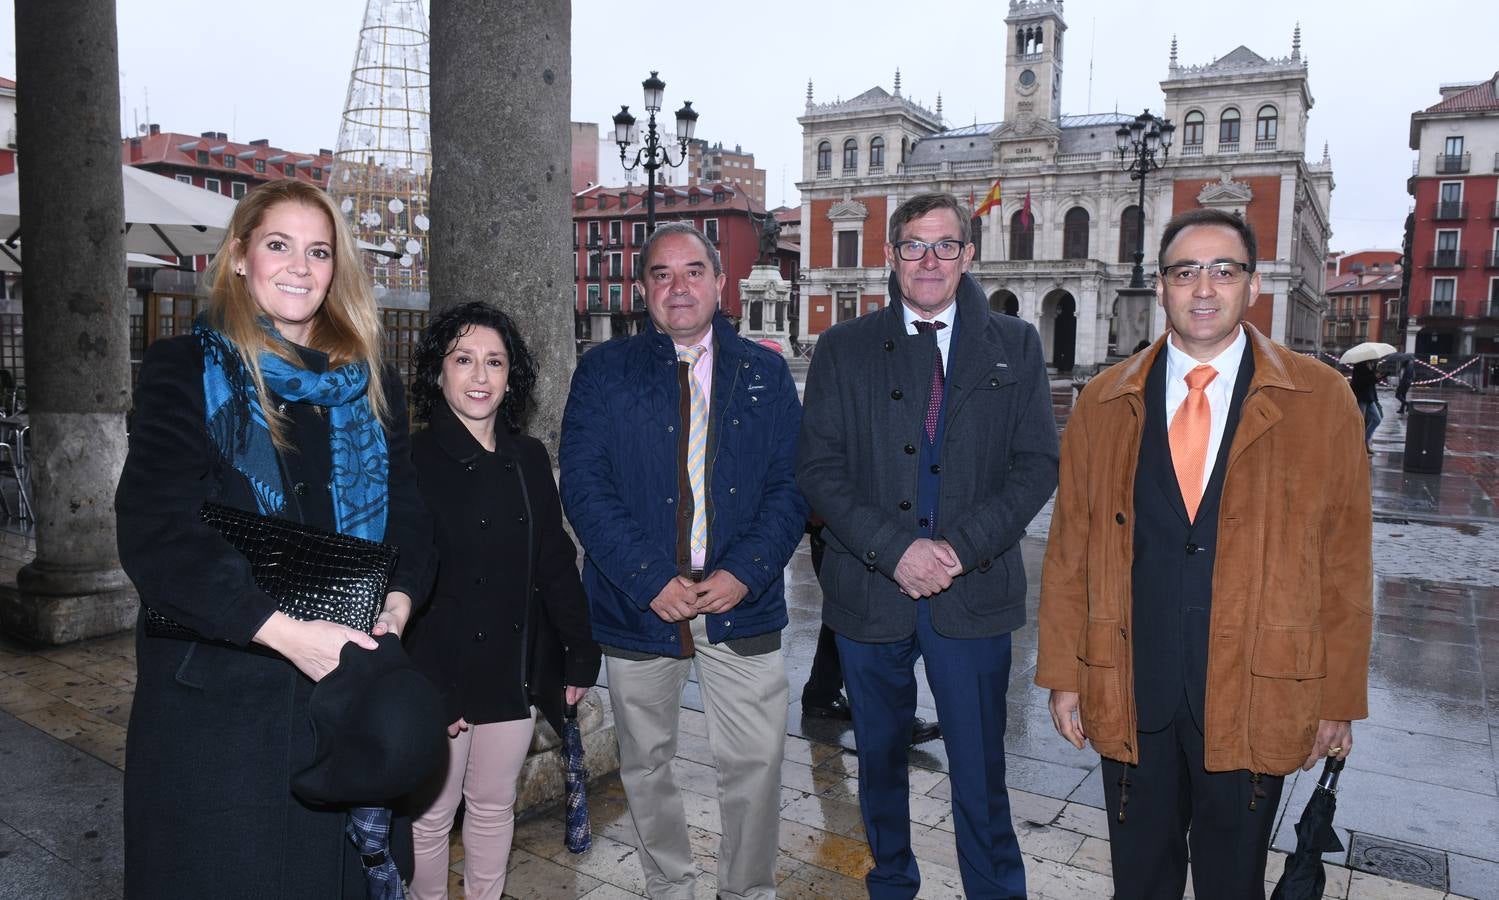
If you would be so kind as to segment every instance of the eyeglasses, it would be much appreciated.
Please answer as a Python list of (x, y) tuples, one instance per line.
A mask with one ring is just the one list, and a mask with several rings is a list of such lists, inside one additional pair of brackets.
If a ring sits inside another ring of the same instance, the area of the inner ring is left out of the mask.
[(1249, 264), (1240, 262), (1219, 262), (1206, 265), (1194, 263), (1177, 264), (1164, 267), (1161, 272), (1161, 278), (1167, 286), (1191, 286), (1197, 283), (1201, 273), (1207, 272), (1209, 283), (1215, 285), (1232, 285), (1241, 282), (1249, 271)]
[(950, 261), (960, 258), (966, 242), (955, 240), (942, 240), (934, 242), (927, 242), (911, 240), (896, 241), (894, 246), (900, 259), (907, 261), (919, 261), (924, 259), (929, 249), (939, 260)]

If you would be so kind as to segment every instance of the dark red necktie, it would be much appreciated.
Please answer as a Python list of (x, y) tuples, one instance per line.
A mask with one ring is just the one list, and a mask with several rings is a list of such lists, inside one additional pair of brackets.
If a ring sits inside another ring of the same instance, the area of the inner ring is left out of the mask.
[[(945, 382), (943, 358), (939, 345), (934, 358), (934, 365), (925, 422), (925, 431), (929, 442), (934, 442), (942, 404)], [(946, 327), (946, 323), (939, 321), (918, 321), (913, 323), (920, 333), (934, 332)]]

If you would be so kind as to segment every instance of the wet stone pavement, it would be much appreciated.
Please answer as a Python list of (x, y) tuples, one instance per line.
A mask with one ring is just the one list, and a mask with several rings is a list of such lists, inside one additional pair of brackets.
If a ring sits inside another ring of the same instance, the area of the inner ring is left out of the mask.
[[(1329, 898), (1499, 898), (1499, 424), (1499, 396), (1443, 395), (1450, 402), (1446, 457), (1441, 475), (1414, 475), (1401, 470), (1406, 425), (1386, 394), (1387, 417), (1374, 437), (1375, 633), (1370, 676), (1370, 719), (1355, 725), (1355, 748), (1341, 782), (1337, 826), (1348, 852), (1326, 856)], [(0, 898), (120, 897), (121, 890), (120, 800), (124, 737), (134, 679), (131, 640), (115, 637), (37, 652), (0, 637)], [(1031, 624), (1015, 633), (1007, 744), (1008, 783), (1032, 898), (1104, 898), (1110, 896), (1109, 853), (1097, 756), (1062, 743), (1050, 725), (1045, 692), (1033, 685), (1036, 640), (1034, 614), (1049, 508), (1040, 513), (1025, 540)], [(821, 602), (805, 542), (787, 569), (791, 620), (784, 637), (791, 690), (777, 877), (781, 897), (865, 897), (861, 879), (870, 865), (857, 803), (857, 764), (851, 731), (827, 720), (803, 719), (798, 701), (815, 648)], [(590, 786), (595, 847), (579, 857), (565, 851), (560, 807), (530, 812), (518, 825), (506, 895), (518, 898), (625, 898), (643, 896), (643, 881), (618, 777), (608, 775)], [(922, 898), (961, 898), (943, 745), (938, 740), (911, 750), (912, 840), (923, 874)], [(694, 853), (702, 871), (696, 895), (711, 899), (721, 823), (700, 697), (689, 683), (675, 770), (685, 795)], [(1288, 779), (1266, 875), (1273, 884), (1294, 841), (1293, 826), (1313, 787), (1316, 770)], [(0, 531), (0, 568), (15, 568), (30, 555), (25, 538)], [(462, 846), (455, 836), (451, 896), (461, 896)], [(935, 719), (931, 696), (922, 686), (919, 714)]]

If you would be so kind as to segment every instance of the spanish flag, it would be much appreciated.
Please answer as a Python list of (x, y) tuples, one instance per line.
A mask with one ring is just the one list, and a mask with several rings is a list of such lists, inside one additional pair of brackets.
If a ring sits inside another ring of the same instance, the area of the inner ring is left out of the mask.
[(1001, 184), (1000, 180), (996, 180), (991, 188), (986, 195), (983, 201), (974, 212), (974, 217), (980, 217), (988, 213), (991, 208), (1001, 204)]

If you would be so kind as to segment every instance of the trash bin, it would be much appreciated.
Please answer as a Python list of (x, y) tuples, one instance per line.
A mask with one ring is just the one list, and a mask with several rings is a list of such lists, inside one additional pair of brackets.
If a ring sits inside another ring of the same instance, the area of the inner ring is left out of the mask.
[(1447, 416), (1447, 405), (1446, 401), (1414, 400), (1409, 402), (1407, 417), (1403, 467), (1406, 472), (1437, 474), (1441, 472), (1444, 457)]

